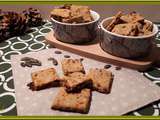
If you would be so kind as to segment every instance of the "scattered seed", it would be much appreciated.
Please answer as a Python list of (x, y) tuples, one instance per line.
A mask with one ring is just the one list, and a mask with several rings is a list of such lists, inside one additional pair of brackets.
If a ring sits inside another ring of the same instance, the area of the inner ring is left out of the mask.
[(35, 62), (30, 64), (37, 66), (41, 66), (42, 65), (41, 62)]
[(64, 55), (65, 58), (70, 58), (70, 56), (68, 55)]
[(30, 67), (32, 67), (32, 64), (27, 62), (26, 61), (25, 66)]
[(119, 66), (116, 66), (115, 68), (116, 70), (120, 70), (123, 69)]
[(104, 66), (105, 69), (109, 69), (111, 66), (112, 65), (108, 64)]
[(62, 52), (60, 51), (55, 51), (55, 54), (62, 54)]
[(20, 60), (23, 61), (21, 64), (22, 67), (28, 66), (26, 67), (32, 67), (33, 65), (36, 66), (41, 66), (42, 64), (39, 60), (32, 58), (28, 57), (24, 57)]
[(47, 59), (49, 60), (47, 61), (53, 61), (51, 62), (55, 65), (58, 65), (58, 62), (55, 58), (51, 57)]
[(81, 58), (80, 57), (80, 61), (83, 61), (85, 59)]
[(30, 89), (34, 91), (34, 87), (35, 89), (33, 82), (28, 83), (27, 85), (29, 88)]
[(34, 59), (29, 57), (24, 57), (20, 59), (22, 60), (20, 61), (30, 61)]
[(19, 64), (23, 67), (25, 67), (26, 66), (24, 62), (22, 62)]

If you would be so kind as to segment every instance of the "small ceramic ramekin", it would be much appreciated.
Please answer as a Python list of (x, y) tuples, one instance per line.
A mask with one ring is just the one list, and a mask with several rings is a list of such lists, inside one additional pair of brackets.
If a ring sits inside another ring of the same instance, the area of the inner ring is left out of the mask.
[(91, 14), (94, 20), (90, 22), (84, 23), (80, 23), (76, 24), (66, 23), (60, 22), (52, 18), (51, 19), (52, 25), (53, 23), (54, 36), (60, 41), (68, 43), (77, 44), (81, 44), (94, 40), (96, 37), (98, 22), (100, 18), (100, 16), (97, 12), (93, 11), (91, 11)]
[[(110, 17), (105, 19), (100, 23), (101, 39), (100, 46), (104, 51), (109, 53), (113, 55), (125, 58), (137, 58), (146, 56), (151, 51), (154, 41), (155, 38), (158, 32), (158, 28), (154, 23), (153, 26), (153, 32), (151, 34), (142, 36), (125, 36), (114, 33), (109, 31), (105, 29), (108, 24), (110, 23), (113, 18), (114, 17)], [(147, 20), (144, 21), (152, 23), (150, 22), (152, 21)]]

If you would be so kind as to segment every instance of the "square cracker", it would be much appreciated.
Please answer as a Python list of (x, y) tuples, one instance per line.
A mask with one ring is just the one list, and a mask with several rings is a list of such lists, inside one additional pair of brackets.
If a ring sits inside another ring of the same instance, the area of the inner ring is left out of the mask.
[(85, 73), (84, 68), (82, 64), (81, 60), (77, 59), (63, 59), (62, 62), (62, 68), (64, 75), (67, 75), (74, 72), (80, 72)]
[(58, 9), (53, 9), (51, 12), (51, 16), (55, 17), (54, 16), (65, 18), (69, 18), (71, 13), (70, 14), (70, 10), (66, 9), (60, 9), (56, 8)]
[(138, 28), (136, 24), (130, 23), (122, 23), (124, 24), (119, 24), (115, 25), (115, 26), (112, 30), (113, 33), (116, 33), (121, 35), (130, 36), (136, 36), (137, 34)]
[(61, 87), (56, 97), (55, 98), (51, 108), (57, 110), (67, 111), (74, 112), (84, 113), (84, 114), (88, 113), (90, 107), (91, 97), (91, 90), (89, 89), (82, 89), (80, 92), (76, 93), (68, 93), (66, 92), (64, 87)]
[(66, 87), (66, 91), (69, 92), (73, 92), (78, 91), (84, 88), (90, 87), (92, 84), (92, 80), (87, 77), (84, 73), (79, 72), (75, 72), (68, 75), (69, 76), (64, 76), (63, 79), (65, 82), (64, 86)]
[(79, 15), (83, 17), (84, 22), (91, 22), (93, 19), (90, 12), (90, 8), (87, 6), (71, 5), (73, 6), (70, 6), (71, 14), (73, 16), (79, 16)]
[(60, 84), (60, 80), (57, 75), (56, 70), (53, 68), (50, 68), (46, 69), (38, 71), (31, 73), (32, 81), (32, 82), (27, 85), (31, 88), (29, 89), (35, 90), (39, 90), (50, 87), (55, 86), (59, 86)]
[(96, 68), (94, 69), (90, 69), (88, 74), (87, 76), (92, 80), (93, 88), (93, 89), (99, 91), (97, 92), (105, 93), (109, 93), (112, 85), (113, 77), (113, 76), (111, 72), (104, 69), (100, 69)]
[(120, 18), (123, 22), (128, 23), (142, 22), (144, 21), (144, 17), (139, 14), (135, 12), (130, 12), (132, 13), (121, 16), (121, 18)]

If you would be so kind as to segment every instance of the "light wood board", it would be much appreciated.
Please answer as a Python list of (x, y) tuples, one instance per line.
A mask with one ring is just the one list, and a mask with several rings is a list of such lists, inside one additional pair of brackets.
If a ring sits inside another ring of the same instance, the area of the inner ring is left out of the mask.
[(61, 42), (57, 40), (54, 36), (54, 32), (52, 31), (46, 35), (45, 38), (48, 43), (55, 46), (56, 47), (60, 49), (72, 52), (80, 55), (83, 56), (94, 59), (100, 61), (110, 63), (116, 65), (121, 66), (138, 70), (143, 71), (149, 68), (153, 63), (159, 59), (158, 57), (160, 56), (160, 48), (156, 47), (155, 46), (149, 55), (150, 56), (144, 57), (146, 58), (137, 59), (135, 60), (122, 58), (115, 56), (112, 55), (103, 51), (101, 48), (99, 44), (100, 43), (96, 41), (92, 42), (82, 45), (78, 45), (66, 43)]

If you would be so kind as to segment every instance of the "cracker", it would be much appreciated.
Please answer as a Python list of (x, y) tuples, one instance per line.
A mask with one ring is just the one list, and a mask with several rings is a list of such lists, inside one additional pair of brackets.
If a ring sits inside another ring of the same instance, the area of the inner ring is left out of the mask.
[(61, 22), (63, 18), (69, 18), (71, 13), (70, 14), (70, 10), (66, 9), (62, 9), (56, 8), (58, 9), (53, 9), (51, 12), (51, 17), (52, 17), (56, 20), (60, 21)]
[(38, 71), (31, 73), (32, 81), (32, 82), (27, 85), (31, 88), (29, 89), (32, 89), (33, 91), (35, 90), (39, 90), (54, 86), (60, 86), (61, 82), (62, 82), (57, 75), (56, 70), (53, 68), (49, 68), (47, 69)]
[(126, 23), (130, 23), (133, 22), (131, 23), (140, 22), (144, 22), (144, 17), (139, 14), (135, 12), (131, 12), (130, 14), (127, 14), (120, 17), (121, 20)]
[(138, 28), (136, 24), (128, 23), (124, 23), (126, 24), (121, 24), (115, 25), (115, 26), (112, 30), (112, 32), (118, 34), (128, 36), (136, 36), (138, 32)]
[(85, 23), (86, 22), (91, 22), (93, 19), (90, 13), (90, 8), (88, 6), (84, 6), (72, 5), (70, 8), (71, 12), (71, 16), (82, 16)]
[(83, 16), (79, 15), (80, 16), (74, 16), (70, 18), (64, 19), (63, 18), (62, 22), (69, 23), (82, 23), (83, 21)]
[(113, 19), (106, 28), (109, 32), (110, 31), (114, 28), (114, 26), (120, 22), (121, 21), (120, 18), (122, 16), (122, 12), (120, 10), (114, 17)]
[(102, 93), (109, 93), (111, 89), (113, 78), (113, 76), (111, 72), (104, 69), (100, 69), (96, 68), (94, 69), (90, 69), (88, 75), (88, 77), (92, 80), (93, 88), (93, 89)]
[(63, 79), (65, 82), (64, 86), (66, 87), (66, 91), (69, 92), (73, 92), (78, 91), (82, 89), (87, 87), (91, 87), (92, 85), (92, 80), (87, 77), (84, 73), (79, 72), (75, 72), (68, 75), (69, 76), (64, 76)]
[(85, 73), (84, 68), (81, 61), (78, 59), (63, 59), (62, 62), (62, 68), (64, 75), (67, 75), (74, 72), (80, 72)]
[(89, 89), (82, 89), (80, 92), (76, 93), (68, 93), (66, 92), (64, 87), (61, 87), (56, 97), (55, 98), (51, 108), (55, 110), (69, 111), (72, 112), (87, 113), (88, 113), (90, 107), (91, 97), (91, 90)]

